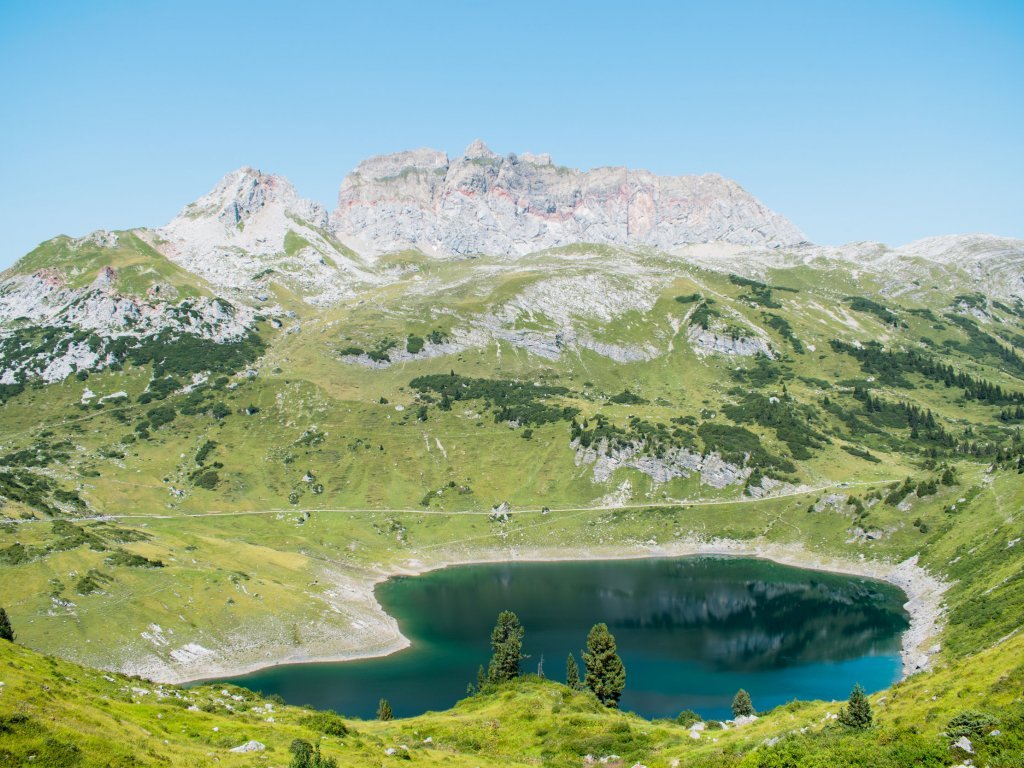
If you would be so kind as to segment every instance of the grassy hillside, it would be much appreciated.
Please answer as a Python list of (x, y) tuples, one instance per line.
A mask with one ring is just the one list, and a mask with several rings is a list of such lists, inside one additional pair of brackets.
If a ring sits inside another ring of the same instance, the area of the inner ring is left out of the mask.
[[(372, 584), (389, 574), (487, 558), (669, 555), (715, 545), (839, 569), (882, 573), (911, 558), (948, 586), (938, 635), (920, 638), (942, 670), (912, 678), (875, 698), (883, 729), (866, 737), (823, 727), (828, 704), (794, 704), (743, 730), (695, 740), (677, 726), (601, 712), (586, 700), (536, 680), (473, 698), (450, 712), (389, 724), (357, 723), (358, 736), (323, 748), (354, 765), (383, 759), (383, 749), (405, 742), (414, 759), (464, 764), (579, 763), (580, 755), (605, 749), (646, 764), (766, 765), (901, 764), (942, 765), (962, 759), (939, 734), (960, 709), (980, 708), (998, 716), (1004, 736), (985, 742), (976, 764), (1007, 765), (1019, 745), (1020, 667), (1015, 659), (1023, 609), (1024, 308), (959, 288), (916, 288), (895, 299), (884, 276), (835, 265), (771, 270), (757, 279), (706, 270), (660, 255), (581, 247), (542, 253), (517, 261), (437, 262), (415, 253), (394, 254), (377, 266), (391, 278), (324, 309), (294, 297), (264, 316), (245, 350), (204, 340), (127, 356), (123, 367), (79, 371), (57, 383), (0, 388), (0, 598), (26, 647), (96, 667), (179, 679), (301, 654), (334, 656), (392, 649), (401, 639), (371, 598)], [(0, 706), (31, 700), (35, 719), (0, 727), (0, 750), (44, 749), (47, 738), (79, 745), (82, 765), (151, 760), (198, 766), (213, 753), (229, 765), (228, 741), (258, 738), (282, 766), (292, 737), (311, 738), (296, 709), (274, 720), (205, 711), (215, 737), (189, 730), (200, 715), (173, 705), (130, 704), (121, 681), (5, 646), (12, 662)], [(14, 270), (60, 269), (73, 285), (88, 285), (102, 266), (114, 266), (120, 291), (134, 295), (161, 281), (186, 294), (209, 291), (135, 234), (121, 232), (116, 248), (56, 239), (29, 255)], [(41, 688), (61, 681), (67, 713), (54, 718)], [(108, 737), (117, 717), (136, 729), (133, 743)], [(491, 508), (509, 502), (509, 519), (491, 519)], [(197, 707), (221, 694), (196, 691)], [(762, 742), (795, 731), (770, 748)]]
[(175, 264), (164, 256), (137, 231), (104, 233), (107, 242), (98, 242), (92, 237), (77, 239), (61, 236), (42, 243), (1, 276), (6, 278), (18, 274), (30, 274), (43, 269), (55, 270), (65, 277), (69, 287), (78, 288), (87, 286), (94, 281), (100, 269), (107, 267), (116, 270), (116, 288), (125, 295), (142, 296), (155, 284), (172, 288), (176, 294), (159, 296), (164, 300), (212, 295), (203, 281)]

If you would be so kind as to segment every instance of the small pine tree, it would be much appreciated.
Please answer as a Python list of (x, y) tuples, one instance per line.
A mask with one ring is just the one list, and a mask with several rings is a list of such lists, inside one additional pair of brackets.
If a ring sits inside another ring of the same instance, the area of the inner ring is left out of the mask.
[(289, 768), (337, 768), (337, 763), (334, 758), (321, 756), (319, 744), (315, 747), (305, 740), (296, 739), (291, 742), (289, 750), (293, 756), (289, 764)]
[(600, 623), (593, 626), (587, 638), (587, 649), (582, 656), (586, 667), (585, 684), (606, 707), (616, 708), (625, 685), (626, 673), (621, 660), (617, 653), (616, 641), (605, 623)]
[(870, 703), (861, 685), (857, 683), (851, 693), (847, 705), (841, 708), (838, 714), (838, 722), (850, 728), (863, 729), (869, 728), (874, 723)]
[(476, 684), (477, 691), (482, 691), (486, 683), (486, 674), (483, 665), (481, 664), (478, 669), (477, 673)]
[(745, 717), (754, 716), (756, 713), (749, 695), (744, 689), (740, 689), (734, 697), (731, 708), (734, 717)]
[(6, 640), (12, 642), (15, 640), (15, 635), (7, 613), (4, 608), (0, 607), (0, 639)]
[(576, 691), (581, 690), (581, 684), (579, 674), (579, 669), (576, 661), (571, 651), (568, 655), (566, 667), (566, 685), (572, 690)]
[(503, 611), (498, 615), (497, 623), (491, 635), (491, 644), (493, 652), (488, 671), (488, 682), (499, 683), (515, 679), (521, 675), (520, 663), (525, 657), (522, 653), (522, 643), (524, 631), (516, 614), (510, 611)]
[(377, 710), (377, 719), (383, 721), (389, 721), (393, 719), (393, 714), (391, 706), (387, 699), (382, 698), (379, 702)]

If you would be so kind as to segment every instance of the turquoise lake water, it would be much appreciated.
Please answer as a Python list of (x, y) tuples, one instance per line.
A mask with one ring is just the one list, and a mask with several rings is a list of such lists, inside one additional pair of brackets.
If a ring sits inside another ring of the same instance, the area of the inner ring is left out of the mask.
[(874, 692), (898, 680), (900, 635), (909, 626), (901, 590), (877, 581), (801, 569), (750, 558), (694, 557), (670, 559), (491, 564), (453, 567), (418, 576), (394, 578), (378, 586), (376, 596), (412, 642), (412, 647), (387, 657), (336, 663), (280, 665), (229, 681), (267, 694), (278, 693), (291, 703), (334, 709), (349, 716), (373, 717), (379, 698), (388, 698), (397, 717), (453, 706), (490, 656), (489, 636), (499, 610), (515, 610), (525, 628), (523, 672), (536, 672), (542, 656), (544, 676), (564, 681), (566, 657), (571, 650), (582, 667), (580, 653), (590, 626), (603, 620), (615, 635), (628, 675), (621, 707), (649, 717), (673, 716), (683, 709), (694, 709), (706, 718), (727, 718), (732, 695), (742, 686), (750, 693), (757, 708), (764, 710), (793, 699), (845, 699), (855, 682)]

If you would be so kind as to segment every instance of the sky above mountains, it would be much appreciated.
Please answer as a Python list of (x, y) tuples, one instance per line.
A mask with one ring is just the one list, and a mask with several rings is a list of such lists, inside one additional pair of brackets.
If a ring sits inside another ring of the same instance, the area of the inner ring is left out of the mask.
[(670, 175), (715, 172), (734, 179), (821, 244), (870, 239), (899, 244), (927, 235), (981, 231), (1024, 238), (1024, 140), (1024, 5), (1012, 2), (801, 3), (563, 2), (470, 3), (182, 2), (170, 4), (114, 2), (0, 2), (0, 177), (0, 269), (52, 235), (162, 224), (231, 169), (247, 164), (288, 176), (302, 194), (333, 208), (342, 177), (369, 155), (428, 145), (456, 154), (478, 136), (499, 152), (549, 152), (559, 164), (584, 168), (619, 164)]

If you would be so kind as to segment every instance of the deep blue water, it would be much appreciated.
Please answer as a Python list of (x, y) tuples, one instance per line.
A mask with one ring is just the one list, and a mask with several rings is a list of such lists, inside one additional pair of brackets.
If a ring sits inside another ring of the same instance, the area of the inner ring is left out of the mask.
[(621, 707), (651, 717), (673, 716), (683, 709), (694, 709), (707, 718), (726, 718), (733, 693), (742, 686), (750, 693), (757, 708), (767, 709), (793, 699), (845, 699), (855, 682), (872, 691), (886, 687), (900, 677), (899, 639), (908, 624), (900, 589), (876, 581), (800, 569), (749, 558), (693, 557), (677, 559), (492, 564), (456, 567), (387, 581), (377, 587), (378, 599), (412, 641), (412, 647), (388, 657), (337, 663), (274, 666), (229, 682), (282, 696), (290, 703), (330, 708), (350, 716), (373, 717), (379, 698), (388, 698), (397, 717), (447, 708), (463, 697), (479, 666), (489, 660), (489, 636), (499, 610), (515, 610), (525, 628), (523, 671), (535, 672), (543, 655), (543, 671), (548, 678), (564, 680), (566, 655), (572, 650), (582, 668), (580, 653), (590, 626), (602, 621), (610, 625), (628, 674)]

